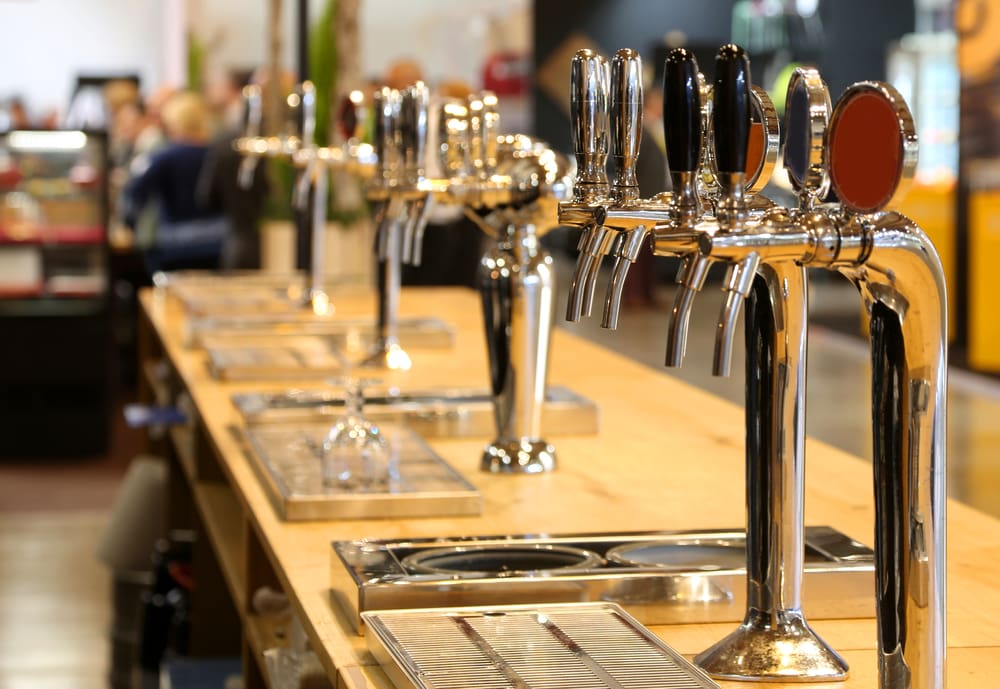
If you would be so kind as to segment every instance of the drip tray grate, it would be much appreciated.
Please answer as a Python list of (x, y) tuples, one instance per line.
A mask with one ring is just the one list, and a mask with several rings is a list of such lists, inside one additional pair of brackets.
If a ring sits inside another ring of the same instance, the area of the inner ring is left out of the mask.
[(369, 648), (399, 689), (468, 689), (486, 687), (493, 689), (599, 689), (716, 689), (718, 685), (613, 603), (584, 603), (563, 605), (425, 609), (421, 610), (366, 612), (362, 616), (371, 633), (367, 635)]

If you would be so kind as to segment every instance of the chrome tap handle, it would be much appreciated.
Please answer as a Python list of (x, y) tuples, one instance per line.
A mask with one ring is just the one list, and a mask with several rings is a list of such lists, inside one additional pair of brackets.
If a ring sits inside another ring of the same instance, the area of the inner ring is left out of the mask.
[[(615, 204), (627, 206), (639, 199), (639, 192), (636, 170), (642, 131), (642, 114), (643, 102), (641, 58), (635, 50), (621, 49), (613, 57), (611, 65), (610, 92), (610, 129), (611, 151), (615, 166), (611, 197)], [(643, 225), (627, 231), (625, 236), (617, 240), (616, 258), (607, 292), (602, 327), (613, 329), (617, 327), (621, 300), (630, 265), (637, 260), (640, 251), (648, 234), (648, 228)], [(595, 263), (599, 269), (600, 256)]]
[(425, 163), (427, 136), (429, 91), (422, 81), (402, 91), (400, 109), (400, 135), (402, 147), (402, 155), (403, 173), (407, 184), (414, 185), (425, 177)]
[(643, 97), (641, 56), (633, 49), (619, 49), (612, 60), (610, 79), (610, 108), (609, 113), (611, 153), (615, 166), (615, 171), (612, 184), (612, 195), (616, 203), (626, 203), (639, 198), (639, 191), (636, 170), (642, 131)]
[(604, 57), (588, 49), (577, 51), (572, 61), (570, 95), (571, 137), (577, 164), (577, 178), (574, 190), (576, 201), (589, 202), (605, 197), (608, 189), (606, 166), (608, 150), (608, 99), (609, 77), (608, 63)]
[(754, 281), (754, 277), (761, 261), (759, 253), (751, 252), (739, 262), (731, 265), (723, 289), (726, 294), (726, 299), (721, 310), (716, 338), (713, 365), (713, 375), (726, 377), (730, 374), (732, 350), (737, 321), (743, 302), (749, 294)]
[(482, 173), (487, 179), (496, 173), (499, 147), (498, 137), (499, 133), (499, 117), (498, 98), (493, 92), (484, 91), (480, 97), (483, 104), (482, 117)]
[(718, 210), (720, 224), (724, 229), (733, 230), (741, 229), (746, 217), (744, 198), (747, 156), (751, 118), (750, 85), (751, 81), (749, 60), (742, 48), (734, 44), (728, 44), (719, 49), (716, 59), (716, 73), (713, 91), (714, 101), (712, 115), (716, 165), (722, 194)]
[(693, 224), (701, 213), (697, 185), (698, 172), (702, 154), (702, 104), (697, 61), (693, 52), (683, 48), (676, 48), (669, 54), (665, 64), (663, 91), (663, 119), (667, 158), (673, 190), (672, 205), (678, 215), (678, 220), (684, 224)]
[(703, 288), (712, 262), (709, 258), (693, 253), (685, 254), (676, 279), (678, 286), (673, 305), (668, 330), (665, 365), (669, 367), (679, 367), (682, 363), (686, 348), (690, 316), (695, 295)]
[(375, 184), (384, 187), (388, 187), (398, 180), (400, 145), (401, 134), (399, 125), (400, 105), (401, 99), (399, 91), (384, 87), (375, 93), (373, 104), (375, 108), (374, 145), (378, 163)]
[(442, 103), (439, 110), (438, 127), (438, 156), (441, 171), (445, 178), (452, 180), (462, 180), (470, 175), (469, 158), (469, 109), (466, 103), (455, 100)]
[[(248, 139), (259, 137), (261, 133), (262, 113), (262, 98), (260, 86), (256, 84), (249, 84), (242, 91), (245, 107), (245, 125), (244, 136)], [(250, 189), (259, 159), (257, 155), (246, 155), (240, 162), (237, 181), (241, 189)]]
[(487, 105), (482, 96), (470, 96), (468, 106), (468, 120), (469, 164), (475, 178), (480, 181), (488, 179), (492, 172), (487, 166), (486, 142), (488, 137), (487, 131), (490, 119), (487, 113)]

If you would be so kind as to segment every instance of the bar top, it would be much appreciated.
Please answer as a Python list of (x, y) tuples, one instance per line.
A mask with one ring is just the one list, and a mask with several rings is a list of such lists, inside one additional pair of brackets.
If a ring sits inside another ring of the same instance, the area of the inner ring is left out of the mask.
[[(330, 591), (331, 541), (368, 537), (378, 539), (513, 534), (555, 534), (742, 527), (744, 523), (744, 409), (555, 328), (551, 353), (550, 384), (566, 386), (598, 403), (601, 429), (597, 436), (548, 437), (558, 450), (559, 468), (550, 474), (513, 476), (484, 474), (478, 470), (481, 449), (490, 438), (430, 441), (434, 449), (483, 493), (481, 516), (395, 520), (353, 520), (289, 523), (279, 519), (231, 428), (243, 425), (229, 398), (233, 392), (319, 387), (318, 382), (221, 383), (210, 376), (204, 351), (183, 347), (184, 315), (180, 305), (161, 291), (147, 290), (140, 296), (144, 311), (193, 401), (235, 495), (242, 504), (330, 677), (345, 687), (391, 687)], [(948, 504), (948, 679), (951, 689), (991, 687), (1000, 655), (1000, 521), (951, 500)], [(456, 344), (450, 349), (410, 351), (414, 369), (391, 379), (423, 388), (445, 385), (487, 386), (488, 375), (478, 296), (473, 291), (453, 288), (403, 289), (401, 314), (442, 317), (456, 329)], [(806, 525), (828, 524), (868, 545), (875, 538), (871, 464), (811, 439), (806, 444)], [(835, 687), (877, 687), (875, 619), (811, 620), (810, 625), (851, 664), (851, 677)], [(689, 659), (727, 634), (734, 624), (692, 624), (651, 627), (657, 635)], [(338, 314), (374, 314), (374, 299), (369, 295), (336, 300)], [(726, 688), (746, 684), (719, 681)]]

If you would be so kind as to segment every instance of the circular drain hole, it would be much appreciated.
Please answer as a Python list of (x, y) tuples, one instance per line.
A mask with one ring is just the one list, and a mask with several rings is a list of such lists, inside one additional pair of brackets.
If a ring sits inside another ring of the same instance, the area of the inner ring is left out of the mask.
[(604, 563), (597, 554), (583, 549), (566, 546), (542, 544), (501, 544), (485, 546), (458, 546), (426, 550), (411, 554), (401, 561), (405, 568), (417, 573), (444, 574), (485, 577), (501, 577), (505, 576), (540, 575), (598, 567)]

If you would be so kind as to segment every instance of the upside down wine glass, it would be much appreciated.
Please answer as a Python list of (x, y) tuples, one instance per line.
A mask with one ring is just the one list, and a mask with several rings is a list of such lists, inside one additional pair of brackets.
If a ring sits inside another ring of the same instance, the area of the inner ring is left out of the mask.
[(379, 491), (388, 489), (390, 469), (391, 447), (378, 425), (363, 415), (364, 387), (380, 381), (353, 377), (331, 381), (337, 385), (342, 385), (345, 391), (345, 414), (336, 421), (323, 441), (321, 457), (323, 482), (326, 487), (349, 491)]

